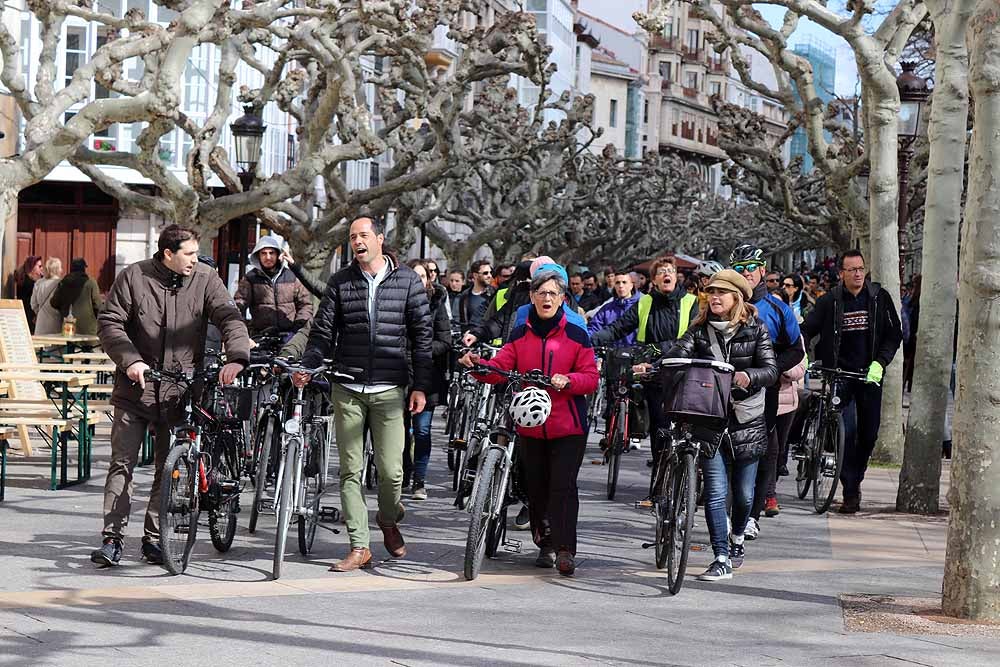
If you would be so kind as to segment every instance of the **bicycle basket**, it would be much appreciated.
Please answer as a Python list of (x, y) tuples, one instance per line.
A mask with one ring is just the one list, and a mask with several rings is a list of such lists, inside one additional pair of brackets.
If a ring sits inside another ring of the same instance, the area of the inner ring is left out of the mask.
[(610, 380), (616, 380), (622, 377), (627, 377), (631, 370), (632, 365), (634, 364), (632, 351), (627, 349), (615, 349), (609, 351), (604, 361), (605, 376)]
[(732, 375), (706, 367), (692, 366), (680, 371), (674, 371), (665, 375), (666, 397), (662, 408), (668, 419), (693, 425), (714, 428), (723, 428), (728, 420)]
[(253, 402), (253, 388), (247, 387), (226, 386), (221, 388), (221, 396), (217, 398), (215, 417), (221, 419), (232, 419), (240, 421), (249, 419), (251, 415)]

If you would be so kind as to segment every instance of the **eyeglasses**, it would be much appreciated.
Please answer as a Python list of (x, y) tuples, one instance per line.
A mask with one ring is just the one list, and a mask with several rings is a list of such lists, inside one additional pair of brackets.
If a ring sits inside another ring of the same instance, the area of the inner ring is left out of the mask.
[(786, 288), (792, 287), (795, 287), (794, 283), (790, 282), (786, 282), (781, 285)]
[(732, 264), (732, 268), (736, 271), (742, 273), (748, 272), (752, 272), (766, 265), (762, 262), (749, 262), (747, 263), (736, 263)]
[(846, 268), (842, 268), (841, 271), (845, 273), (855, 273), (853, 274), (863, 273), (867, 270), (863, 266), (862, 267)]
[(559, 292), (546, 290), (540, 290), (534, 292), (535, 295), (544, 300), (552, 299), (553, 300), (561, 297), (563, 293)]
[(479, 275), (485, 276), (489, 276), (492, 275), (492, 271), (482, 271), (478, 273), (480, 274)]
[(668, 268), (660, 268), (656, 273), (657, 276), (664, 275), (674, 275), (678, 272), (674, 269)]
[(437, 268), (428, 268), (428, 272), (437, 274), (439, 272)]
[(780, 281), (776, 278), (769, 278), (765, 280), (768, 283), (777, 283)]

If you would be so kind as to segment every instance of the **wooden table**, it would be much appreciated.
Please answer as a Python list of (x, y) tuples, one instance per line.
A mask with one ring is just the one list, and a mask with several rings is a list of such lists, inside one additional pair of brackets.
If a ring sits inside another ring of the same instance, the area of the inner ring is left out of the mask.
[(50, 347), (61, 347), (59, 356), (64, 354), (82, 351), (89, 351), (100, 345), (100, 338), (96, 335), (75, 334), (70, 336), (66, 336), (61, 334), (53, 334), (51, 335), (38, 335), (32, 336), (32, 344), (36, 349), (40, 349)]

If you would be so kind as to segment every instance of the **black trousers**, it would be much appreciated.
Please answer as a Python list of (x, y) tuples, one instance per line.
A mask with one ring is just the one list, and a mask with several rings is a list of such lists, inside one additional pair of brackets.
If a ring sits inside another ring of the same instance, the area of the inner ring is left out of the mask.
[(860, 487), (865, 475), (871, 455), (877, 441), (881, 416), (882, 390), (881, 386), (857, 381), (849, 381), (841, 384), (838, 391), (842, 404), (842, 413), (845, 429), (845, 456), (840, 479), (842, 484), (844, 499), (853, 499), (860, 496)]
[(565, 549), (576, 555), (576, 536), (579, 507), (577, 479), (586, 446), (586, 435), (577, 435), (549, 440), (521, 437), (519, 455), (522, 468), (525, 489), (529, 498), (528, 507), (533, 540), (540, 547), (552, 547), (558, 550)]

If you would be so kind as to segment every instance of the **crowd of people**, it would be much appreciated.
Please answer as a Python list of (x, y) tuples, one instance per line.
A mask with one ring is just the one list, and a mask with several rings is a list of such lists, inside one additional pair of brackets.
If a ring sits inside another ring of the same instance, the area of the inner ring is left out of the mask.
[[(882, 374), (904, 339), (902, 322), (888, 293), (870, 280), (864, 258), (858, 250), (786, 273), (769, 266), (765, 250), (749, 243), (736, 247), (726, 264), (710, 260), (685, 271), (670, 256), (654, 260), (644, 272), (635, 267), (571, 272), (550, 257), (529, 255), (516, 264), (496, 265), (484, 258), (443, 273), (435, 260), (399, 258), (385, 247), (381, 221), (361, 216), (350, 224), (349, 243), (355, 259), (323, 283), (306, 272), (275, 237), (263, 236), (251, 253), (251, 268), (231, 296), (208, 258), (199, 258), (197, 233), (173, 224), (161, 233), (157, 254), (120, 272), (104, 303), (82, 260), (74, 260), (66, 277), (58, 260), (28, 259), (17, 276), (18, 293), (37, 332), (48, 331), (73, 315), (79, 331), (93, 330), (118, 368), (113, 391), (112, 456), (105, 488), (103, 543), (91, 559), (104, 567), (120, 562), (131, 505), (133, 472), (147, 428), (155, 432), (156, 469), (140, 553), (148, 562), (161, 563), (156, 505), (170, 427), (179, 419), (180, 393), (144, 379), (148, 368), (200, 368), (212, 330), (227, 352), (219, 382), (230, 384), (249, 362), (250, 348), (267, 343), (311, 369), (326, 359), (356, 371), (356, 381), (332, 384), (331, 401), (340, 465), (340, 499), (351, 550), (330, 569), (348, 571), (373, 565), (368, 511), (362, 485), (364, 431), (370, 429), (379, 473), (375, 520), (390, 556), (403, 558), (407, 548), (399, 525), (405, 515), (404, 492), (414, 501), (426, 500), (434, 408), (443, 404), (451, 376), (465, 366), (482, 382), (502, 382), (494, 370), (541, 371), (552, 379), (546, 391), (552, 408), (544, 423), (518, 427), (526, 503), (514, 524), (529, 529), (539, 550), (535, 563), (571, 576), (576, 569), (577, 479), (591, 429), (586, 402), (600, 384), (594, 348), (641, 347), (663, 357), (689, 357), (729, 362), (735, 369), (725, 428), (699, 433), (705, 512), (715, 558), (700, 578), (709, 582), (730, 577), (746, 558), (746, 542), (761, 536), (761, 518), (780, 515), (776, 486), (789, 471), (789, 437), (799, 410), (809, 360), (863, 374), (867, 381), (846, 381), (839, 387), (847, 431), (840, 512), (851, 515), (861, 508), (861, 485), (879, 430)], [(668, 439), (664, 383), (654, 380), (643, 385), (653, 467)], [(482, 341), (500, 349), (492, 359), (483, 359), (471, 346)], [(299, 372), (291, 379), (301, 387), (311, 378)]]

